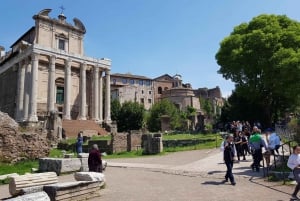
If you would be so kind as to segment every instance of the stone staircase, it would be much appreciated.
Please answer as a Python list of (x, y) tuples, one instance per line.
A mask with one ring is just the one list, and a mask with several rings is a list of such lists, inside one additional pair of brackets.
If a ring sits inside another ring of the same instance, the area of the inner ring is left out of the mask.
[(98, 125), (95, 121), (91, 120), (63, 120), (62, 123), (63, 131), (64, 129), (66, 137), (70, 138), (71, 137), (77, 137), (78, 133), (81, 131), (83, 131), (84, 136), (98, 135), (104, 135), (108, 134), (106, 130)]

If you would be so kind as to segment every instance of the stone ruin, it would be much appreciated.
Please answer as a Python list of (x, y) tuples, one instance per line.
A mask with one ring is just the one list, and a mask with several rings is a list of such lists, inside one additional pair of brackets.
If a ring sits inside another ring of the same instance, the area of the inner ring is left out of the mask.
[(0, 162), (7, 162), (14, 163), (24, 159), (35, 159), (43, 157), (48, 156), (50, 151), (50, 147), (45, 135), (42, 135), (42, 132), (32, 131), (28, 131), (24, 132), (20, 131), (19, 126), (16, 122), (5, 113), (0, 112)]

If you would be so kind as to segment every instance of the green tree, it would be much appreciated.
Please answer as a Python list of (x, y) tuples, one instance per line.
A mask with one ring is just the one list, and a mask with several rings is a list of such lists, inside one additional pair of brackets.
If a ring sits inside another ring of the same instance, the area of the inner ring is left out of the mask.
[(119, 132), (123, 132), (131, 130), (137, 130), (142, 128), (143, 124), (144, 115), (145, 111), (144, 106), (136, 102), (133, 102), (129, 101), (122, 104), (119, 114), (117, 116), (117, 120), (118, 130)]
[(200, 98), (202, 97), (198, 98), (200, 99), (200, 103), (201, 107), (204, 111), (208, 117), (211, 117), (213, 112), (213, 108), (212, 103), (208, 100), (204, 98)]
[(151, 132), (155, 132), (160, 130), (161, 128), (161, 116), (164, 115), (168, 115), (170, 118), (171, 123), (171, 128), (174, 129), (178, 128), (181, 126), (181, 122), (180, 113), (179, 111), (173, 103), (166, 99), (164, 99), (158, 102), (153, 105), (149, 112), (149, 116), (147, 120), (147, 124), (148, 128)]
[(115, 99), (113, 101), (112, 99), (111, 106), (111, 118), (113, 121), (117, 121), (118, 117), (119, 114), (121, 109), (121, 105), (119, 101), (120, 100)]
[(263, 118), (266, 126), (269, 126), (274, 119), (288, 110), (292, 110), (298, 105), (300, 88), (299, 82), (300, 76), (300, 23), (281, 15), (267, 15), (263, 14), (254, 18), (248, 23), (243, 23), (234, 28), (233, 32), (221, 42), (220, 47), (216, 55), (217, 62), (220, 66), (219, 72), (226, 79), (230, 79), (236, 84), (236, 93), (240, 96), (246, 99), (249, 104), (259, 104), (263, 107), (260, 114)]

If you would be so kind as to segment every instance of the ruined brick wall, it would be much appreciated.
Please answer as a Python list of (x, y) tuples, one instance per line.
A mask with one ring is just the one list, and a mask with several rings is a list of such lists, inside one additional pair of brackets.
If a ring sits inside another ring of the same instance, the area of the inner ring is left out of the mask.
[(14, 120), (10, 118), (7, 114), (0, 112), (0, 161), (5, 162), (9, 162), (13, 163), (25, 159), (35, 159), (43, 157), (48, 156), (50, 151), (50, 147), (46, 138), (46, 136), (43, 136), (39, 133), (32, 132), (28, 133), (22, 133), (18, 131), (18, 126)]
[(111, 144), (113, 153), (120, 152), (128, 151), (127, 150), (127, 133), (115, 133), (113, 134), (112, 135), (112, 139)]
[(138, 131), (132, 131), (128, 134), (127, 143), (128, 141), (127, 146), (127, 151), (134, 151), (140, 148), (142, 143), (142, 132)]

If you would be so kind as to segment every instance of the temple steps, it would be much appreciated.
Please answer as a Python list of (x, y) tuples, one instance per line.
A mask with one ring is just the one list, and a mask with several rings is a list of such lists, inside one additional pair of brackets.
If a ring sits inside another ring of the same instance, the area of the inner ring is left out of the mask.
[(104, 135), (108, 134), (106, 130), (98, 125), (95, 121), (91, 120), (63, 120), (62, 122), (62, 126), (65, 132), (66, 137), (77, 137), (77, 136), (80, 131), (84, 131), (84, 135), (94, 135), (92, 134)]

